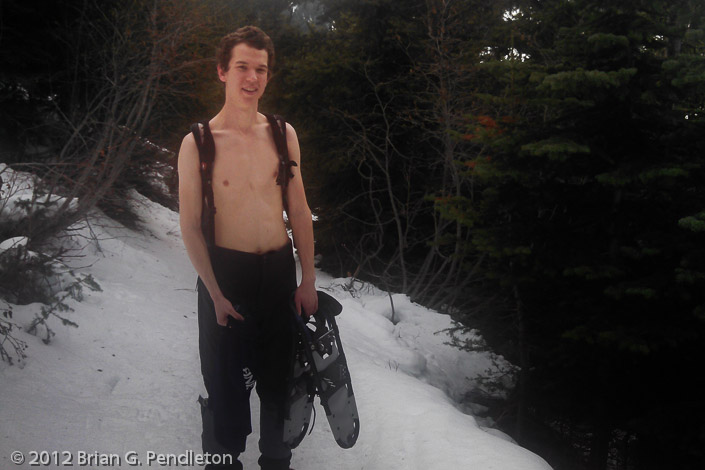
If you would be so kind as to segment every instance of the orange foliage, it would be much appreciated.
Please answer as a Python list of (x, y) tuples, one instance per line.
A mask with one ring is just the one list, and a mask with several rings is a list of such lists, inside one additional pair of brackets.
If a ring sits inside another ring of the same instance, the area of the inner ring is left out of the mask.
[(494, 129), (498, 127), (497, 123), (492, 117), (483, 115), (477, 117), (478, 123), (488, 129)]

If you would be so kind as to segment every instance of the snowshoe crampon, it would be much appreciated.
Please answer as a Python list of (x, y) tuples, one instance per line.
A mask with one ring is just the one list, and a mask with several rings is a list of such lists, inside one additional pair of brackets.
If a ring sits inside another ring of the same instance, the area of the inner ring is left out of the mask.
[(290, 382), (284, 433), (284, 440), (292, 448), (296, 447), (303, 439), (309, 426), (313, 404), (313, 396), (318, 395), (325, 411), (336, 442), (343, 448), (349, 448), (354, 445), (359, 434), (360, 424), (350, 376), (335, 317), (342, 311), (342, 306), (331, 296), (318, 290), (319, 311), (307, 318), (297, 315), (292, 297), (291, 309), (294, 313), (299, 334), (294, 363)]

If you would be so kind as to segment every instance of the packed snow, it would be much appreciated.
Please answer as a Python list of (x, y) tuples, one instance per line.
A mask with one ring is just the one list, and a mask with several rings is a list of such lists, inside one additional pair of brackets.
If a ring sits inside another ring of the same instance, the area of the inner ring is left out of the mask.
[[(170, 455), (200, 454), (201, 417), (197, 397), (206, 393), (201, 379), (198, 353), (195, 274), (181, 241), (177, 214), (134, 193), (134, 203), (144, 225), (142, 232), (132, 231), (98, 213), (69, 230), (74, 255), (66, 261), (66, 270), (91, 275), (102, 291), (84, 290), (84, 300), (67, 302), (73, 310), (61, 314), (79, 326), (65, 326), (51, 316), (47, 324), (56, 333), (46, 345), (41, 330), (35, 335), (16, 330), (14, 335), (28, 344), (27, 358), (12, 365), (0, 364), (0, 468), (29, 468), (32, 459), (43, 468), (65, 468), (67, 461), (84, 468), (131, 468), (137, 458), (143, 467), (176, 468), (153, 459)], [(337, 447), (318, 401), (315, 427), (294, 452), (292, 467), (299, 470), (358, 469), (376, 470), (419, 469), (535, 470), (551, 469), (543, 459), (511, 442), (505, 434), (485, 426), (456, 404), (471, 387), (480, 388), (489, 380), (508, 381), (513, 367), (494, 353), (464, 351), (449, 345), (448, 329), (454, 326), (450, 318), (413, 303), (404, 295), (393, 295), (394, 319), (389, 295), (357, 280), (336, 279), (318, 271), (317, 287), (336, 297), (345, 308), (338, 320), (354, 386), (361, 422), (360, 438), (351, 450)], [(258, 399), (253, 393), (253, 432), (242, 460), (247, 469), (257, 468)], [(26, 329), (42, 306), (35, 304), (12, 307), (12, 323)], [(4, 250), (25, 244), (27, 240), (17, 239), (0, 243)], [(12, 201), (28, 197), (29, 186), (15, 190)], [(13, 464), (21, 451), (25, 463)]]

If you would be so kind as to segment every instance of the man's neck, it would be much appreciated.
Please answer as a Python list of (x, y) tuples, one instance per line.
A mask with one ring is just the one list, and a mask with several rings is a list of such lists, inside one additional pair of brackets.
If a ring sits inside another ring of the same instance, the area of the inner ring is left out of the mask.
[(227, 130), (234, 130), (243, 133), (249, 133), (258, 121), (258, 109), (256, 103), (253, 107), (240, 104), (230, 103), (226, 102), (222, 109), (211, 121), (212, 125), (217, 128)]

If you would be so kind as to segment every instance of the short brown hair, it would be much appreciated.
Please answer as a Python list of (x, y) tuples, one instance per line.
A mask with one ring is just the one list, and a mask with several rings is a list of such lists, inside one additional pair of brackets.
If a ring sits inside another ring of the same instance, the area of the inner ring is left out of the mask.
[(253, 48), (266, 51), (268, 55), (268, 76), (272, 73), (275, 61), (275, 54), (273, 42), (270, 37), (259, 28), (255, 26), (244, 26), (233, 32), (228, 34), (222, 38), (216, 52), (216, 59), (222, 70), (226, 72), (229, 68), (233, 48), (240, 43), (244, 43)]

